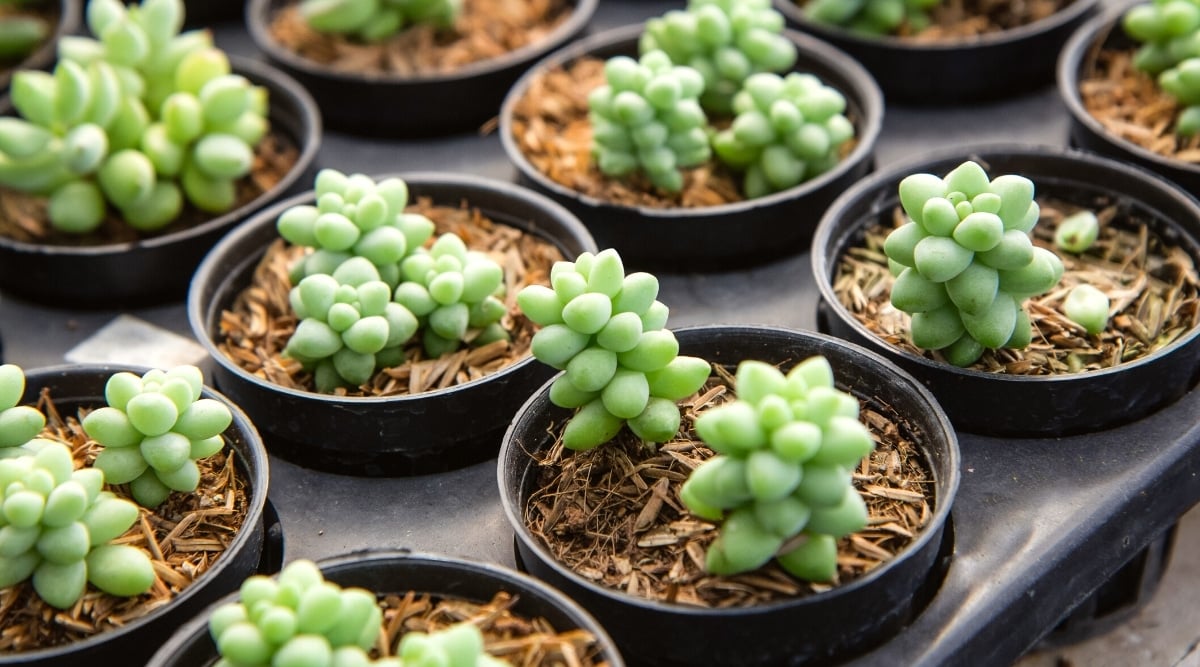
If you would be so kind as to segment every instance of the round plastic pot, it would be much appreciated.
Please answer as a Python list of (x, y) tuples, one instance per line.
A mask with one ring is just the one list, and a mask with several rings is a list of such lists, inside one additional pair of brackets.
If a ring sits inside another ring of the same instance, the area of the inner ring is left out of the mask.
[(590, 197), (551, 180), (524, 157), (513, 133), (513, 109), (525, 95), (538, 72), (586, 57), (605, 59), (618, 55), (637, 56), (642, 23), (614, 29), (584, 39), (547, 57), (515, 83), (500, 112), (500, 135), (506, 155), (517, 166), (519, 181), (543, 192), (571, 210), (586, 224), (602, 248), (616, 247), (628, 268), (662, 271), (701, 271), (742, 268), (797, 253), (809, 247), (820, 214), (837, 195), (872, 169), (874, 152), (883, 117), (883, 99), (872, 77), (847, 55), (811, 37), (790, 30), (785, 34), (799, 48), (795, 71), (812, 73), (847, 97), (847, 115), (855, 125), (857, 143), (852, 152), (830, 171), (792, 188), (752, 200), (701, 208), (654, 208), (620, 205)]
[(245, 9), (245, 0), (185, 0), (185, 6), (186, 26), (190, 28), (212, 28), (213, 24), (236, 21), (243, 17)]
[[(69, 665), (139, 665), (145, 662), (165, 637), (214, 601), (237, 589), (246, 577), (258, 571), (265, 540), (264, 515), (269, 479), (267, 454), (258, 433), (246, 414), (222, 395), (205, 386), (201, 396), (226, 403), (233, 415), (232, 425), (222, 434), (234, 452), (237, 468), (247, 485), (248, 507), (243, 528), (231, 538), (225, 552), (196, 580), (168, 603), (125, 625), (70, 644), (33, 651), (0, 654), (0, 666), (49, 667)], [(26, 372), (26, 390), (20, 404), (35, 405), (42, 388), (48, 389), (61, 415), (74, 415), (79, 407), (104, 407), (104, 387), (110, 376), (123, 370), (143, 374), (146, 368), (102, 365), (51, 366)]]
[(248, 0), (245, 17), (249, 33), (256, 46), (273, 62), (296, 78), (317, 100), (326, 123), (331, 129), (368, 136), (425, 137), (474, 130), (497, 113), (501, 102), (514, 81), (535, 61), (579, 36), (592, 18), (599, 0), (572, 0), (572, 14), (542, 39), (511, 52), (444, 72), (415, 75), (335, 70), (301, 56), (277, 42), (271, 35), (268, 27), (274, 13), (287, 6), (296, 4), (296, 0)]
[[(215, 360), (214, 383), (252, 416), (272, 453), (309, 468), (358, 476), (394, 476), (445, 471), (494, 457), (504, 429), (523, 400), (553, 372), (529, 357), (487, 376), (448, 388), (411, 395), (380, 397), (343, 397), (281, 387), (244, 370), (218, 349), (222, 311), (230, 309), (237, 295), (250, 284), (254, 269), (270, 243), (279, 237), (275, 227), (278, 216), (292, 205), (313, 203), (312, 192), (291, 198), (254, 216), (218, 244), (197, 270), (188, 298), (188, 317), (195, 336)], [(541, 196), (507, 183), (460, 174), (415, 173), (398, 175), (408, 183), (412, 199), (428, 197), (436, 204), (457, 206), (464, 201), (490, 219), (537, 235), (556, 245), (568, 259), (597, 248), (584, 227), (570, 213)]]
[(321, 118), (310, 96), (297, 84), (280, 71), (253, 60), (230, 56), (234, 72), (267, 89), (270, 101), (269, 120), (274, 131), (282, 132), (298, 149), (297, 161), (288, 173), (274, 186), (254, 200), (193, 227), (132, 242), (86, 246), (53, 245), (23, 242), (0, 236), (0, 290), (23, 299), (61, 307), (92, 308), (130, 307), (180, 300), (186, 292), (194, 270), (211, 246), (240, 221), (273, 201), (310, 183), (321, 134)]
[(595, 614), (625, 655), (648, 665), (801, 665), (841, 660), (870, 648), (899, 632), (940, 584), (943, 539), (960, 476), (958, 441), (944, 413), (921, 384), (875, 353), (822, 334), (765, 327), (741, 326), (709, 326), (677, 329), (680, 353), (732, 365), (749, 358), (787, 366), (816, 354), (828, 358), (840, 388), (889, 406), (908, 420), (913, 432), (921, 434), (920, 449), (933, 481), (933, 514), (924, 531), (902, 552), (867, 575), (823, 593), (753, 607), (714, 609), (652, 601), (600, 586), (555, 560), (545, 545), (528, 530), (523, 518), (528, 500), (535, 490), (536, 468), (532, 457), (548, 450), (555, 440), (551, 434), (572, 412), (549, 403), (549, 381), (520, 410), (506, 434), (499, 458), (498, 480), (504, 513), (515, 530), (517, 554), (527, 572), (560, 589)]
[(74, 33), (78, 29), (81, 17), (81, 3), (76, 0), (58, 0), (58, 17), (51, 34), (46, 41), (36, 48), (22, 61), (9, 68), (0, 70), (0, 90), (7, 91), (13, 74), (18, 70), (29, 69), (49, 69), (54, 63), (56, 58), (58, 41), (62, 36)]
[(1076, 31), (1063, 49), (1058, 65), (1058, 86), (1061, 97), (1069, 112), (1069, 134), (1072, 145), (1149, 169), (1178, 184), (1191, 193), (1200, 192), (1200, 164), (1187, 162), (1155, 153), (1110, 132), (1085, 109), (1079, 89), (1081, 77), (1088, 69), (1095, 53), (1102, 49), (1131, 49), (1137, 46), (1124, 32), (1120, 25), (1120, 17), (1133, 5), (1144, 4), (1145, 0), (1125, 1), (1104, 14), (1088, 22)]
[[(326, 579), (343, 587), (360, 587), (380, 594), (414, 592), (487, 603), (500, 591), (512, 593), (516, 600), (511, 611), (526, 618), (544, 618), (559, 632), (577, 628), (589, 632), (595, 637), (603, 658), (610, 667), (623, 667), (624, 663), (609, 637), (592, 616), (576, 603), (544, 583), (514, 571), (495, 565), (441, 556), (395, 551), (367, 551), (325, 560), (318, 562)], [(219, 605), (237, 601), (239, 594), (235, 593), (220, 601), (176, 631), (151, 659), (147, 667), (207, 667), (217, 660), (216, 648), (208, 630), (208, 615)]]
[(1060, 49), (1072, 32), (1096, 10), (1101, 0), (1077, 0), (1053, 15), (1027, 25), (978, 37), (923, 43), (892, 36), (866, 37), (810, 20), (793, 0), (773, 0), (774, 6), (793, 24), (802, 30), (830, 43), (850, 54), (874, 75), (889, 102), (919, 105), (976, 102), (998, 99), (1031, 91), (1053, 81), (1055, 63)]
[(957, 428), (974, 433), (999, 436), (1057, 436), (1097, 431), (1139, 419), (1180, 398), (1200, 377), (1200, 328), (1193, 329), (1158, 351), (1136, 360), (1106, 369), (1082, 373), (1038, 376), (1000, 374), (959, 367), (900, 350), (873, 334), (838, 301), (831, 284), (841, 257), (851, 248), (861, 244), (864, 231), (870, 224), (888, 224), (899, 200), (897, 190), (900, 180), (911, 173), (945, 174), (969, 158), (982, 163), (992, 176), (1017, 173), (1034, 181), (1038, 195), (1087, 205), (1097, 194), (1115, 195), (1122, 208), (1150, 222), (1151, 230), (1200, 261), (1200, 205), (1188, 194), (1142, 169), (1083, 152), (1054, 147), (1005, 145), (948, 150), (880, 172), (848, 191), (831, 206), (817, 232), (811, 259), (820, 297), (817, 322), (821, 330), (873, 349), (921, 380), (933, 392)]

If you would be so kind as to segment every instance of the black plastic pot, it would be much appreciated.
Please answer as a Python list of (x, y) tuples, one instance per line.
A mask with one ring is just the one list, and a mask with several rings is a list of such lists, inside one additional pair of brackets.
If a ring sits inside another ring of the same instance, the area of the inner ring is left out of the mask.
[(991, 174), (1022, 174), (1035, 182), (1038, 195), (1082, 203), (1099, 194), (1114, 194), (1120, 206), (1151, 222), (1151, 230), (1184, 249), (1195, 261), (1200, 262), (1200, 204), (1188, 194), (1144, 170), (1087, 153), (1054, 147), (1002, 145), (942, 151), (873, 175), (845, 193), (830, 208), (817, 231), (812, 255), (814, 273), (820, 294), (818, 321), (820, 329), (877, 351), (922, 381), (938, 399), (957, 428), (974, 433), (996, 436), (1058, 436), (1097, 431), (1139, 419), (1180, 398), (1200, 379), (1200, 328), (1188, 332), (1173, 343), (1146, 357), (1105, 370), (1050, 376), (1008, 375), (958, 367), (902, 351), (870, 332), (839, 303), (831, 285), (840, 257), (850, 248), (861, 244), (863, 232), (869, 224), (889, 222), (898, 203), (897, 184), (907, 174), (929, 172), (943, 175), (967, 159), (982, 162)]
[[(237, 295), (249, 285), (254, 269), (270, 243), (277, 238), (276, 219), (289, 206), (313, 202), (312, 192), (292, 198), (256, 215), (220, 242), (199, 267), (188, 298), (188, 317), (195, 336), (215, 360), (215, 384), (251, 414), (272, 453), (309, 468), (363, 476), (391, 476), (428, 473), (457, 468), (495, 456), (504, 429), (523, 400), (553, 372), (529, 357), (493, 374), (464, 384), (419, 394), (387, 397), (342, 397), (279, 387), (242, 369), (216, 348), (222, 311), (230, 308)], [(434, 203), (455, 206), (464, 201), (495, 221), (534, 233), (555, 244), (568, 259), (586, 251), (598, 251), (586, 229), (567, 211), (537, 194), (507, 183), (471, 176), (443, 173), (399, 174), (408, 183), (412, 197), (430, 197)]]
[(246, 22), (253, 42), (273, 62), (296, 78), (317, 100), (326, 123), (331, 129), (368, 136), (423, 137), (475, 130), (486, 121), (495, 116), (505, 95), (516, 79), (536, 60), (579, 36), (591, 20), (599, 0), (572, 0), (573, 13), (542, 40), (498, 57), (466, 65), (451, 72), (420, 75), (407, 75), (336, 71), (298, 55), (273, 39), (268, 28), (272, 15), (296, 0), (249, 0), (246, 9)]
[[(489, 601), (499, 591), (513, 593), (517, 601), (510, 610), (527, 618), (544, 618), (559, 632), (575, 628), (584, 630), (595, 636), (603, 658), (610, 667), (623, 667), (624, 662), (602, 627), (579, 605), (542, 582), (500, 566), (448, 557), (396, 551), (367, 551), (325, 560), (318, 562), (326, 579), (344, 587), (362, 587), (380, 594), (414, 592), (481, 602)], [(150, 660), (147, 667), (207, 667), (217, 659), (216, 649), (207, 627), (209, 612), (218, 605), (238, 600), (236, 593), (227, 597), (177, 630)]]
[(1055, 62), (1060, 49), (1072, 32), (1096, 10), (1101, 0), (1075, 0), (1071, 5), (1049, 17), (1024, 26), (975, 38), (931, 43), (918, 43), (894, 36), (866, 37), (809, 20), (794, 0), (773, 0), (774, 7), (800, 29), (834, 45), (850, 54), (875, 76), (889, 102), (919, 105), (974, 102), (998, 99), (1030, 91), (1053, 82)]
[[(264, 514), (269, 478), (267, 454), (258, 433), (246, 415), (224, 396), (206, 387), (202, 395), (225, 403), (233, 413), (233, 422), (223, 435), (236, 454), (236, 464), (248, 487), (249, 507), (243, 528), (231, 540), (225, 552), (204, 574), (169, 603), (123, 626), (75, 643), (35, 651), (0, 654), (0, 666), (49, 667), (69, 664), (114, 665), (139, 665), (144, 663), (168, 634), (214, 601), (237, 589), (243, 579), (259, 570), (265, 539)], [(50, 367), (26, 371), (26, 389), (21, 404), (35, 404), (42, 388), (48, 388), (58, 410), (64, 415), (73, 414), (79, 407), (99, 407), (104, 405), (104, 387), (110, 375), (122, 371), (145, 372), (146, 368), (100, 365)]]
[(49, 69), (54, 63), (56, 58), (58, 41), (62, 36), (71, 34), (77, 30), (80, 24), (82, 3), (77, 0), (58, 0), (59, 13), (53, 32), (45, 42), (39, 46), (23, 60), (12, 68), (0, 70), (0, 90), (7, 91), (13, 74), (18, 70), (27, 69)]
[(1063, 49), (1058, 65), (1058, 86), (1061, 97), (1069, 112), (1069, 134), (1072, 145), (1149, 169), (1175, 182), (1191, 193), (1200, 192), (1200, 164), (1186, 162), (1155, 153), (1107, 131), (1101, 123), (1084, 108), (1079, 89), (1081, 75), (1086, 71), (1096, 52), (1102, 49), (1127, 49), (1137, 46), (1124, 32), (1120, 25), (1120, 17), (1133, 5), (1144, 4), (1145, 0), (1126, 0), (1103, 15), (1088, 22), (1076, 31)]
[(525, 94), (538, 71), (591, 56), (605, 59), (618, 55), (636, 56), (642, 23), (614, 29), (586, 38), (547, 57), (513, 86), (501, 110), (499, 131), (506, 155), (516, 165), (519, 181), (545, 193), (575, 213), (587, 225), (601, 247), (619, 249), (627, 267), (657, 271), (706, 271), (739, 268), (798, 253), (809, 247), (820, 214), (836, 196), (872, 169), (874, 151), (883, 118), (883, 99), (876, 84), (865, 70), (847, 55), (811, 37), (790, 30), (786, 34), (799, 48), (795, 70), (812, 73), (847, 97), (847, 115), (855, 125), (857, 141), (855, 149), (833, 169), (794, 188), (751, 200), (712, 207), (665, 209), (619, 205), (587, 196), (553, 181), (529, 162), (513, 137), (513, 108)]
[(321, 120), (315, 105), (307, 92), (283, 73), (258, 61), (230, 56), (234, 72), (267, 89), (270, 99), (269, 119), (271, 126), (285, 135), (298, 149), (297, 161), (290, 171), (272, 188), (253, 201), (190, 228), (132, 242), (94, 246), (73, 246), (27, 243), (0, 236), (0, 290), (23, 299), (61, 307), (96, 308), (131, 307), (182, 299), (194, 270), (214, 243), (241, 221), (278, 198), (307, 186), (312, 181), (313, 167), (321, 138)]
[(627, 658), (648, 665), (802, 665), (842, 660), (865, 651), (899, 632), (921, 609), (941, 581), (942, 559), (953, 549), (943, 549), (951, 507), (960, 480), (958, 440), (942, 410), (921, 384), (875, 353), (822, 334), (755, 326), (709, 326), (677, 329), (680, 353), (726, 364), (752, 359), (788, 365), (820, 353), (831, 362), (839, 387), (861, 397), (881, 401), (911, 421), (913, 432), (921, 434), (920, 447), (934, 482), (933, 514), (923, 533), (892, 560), (863, 577), (821, 594), (747, 608), (711, 609), (652, 601), (600, 586), (556, 561), (542, 542), (531, 534), (524, 522), (525, 506), (534, 489), (536, 472), (532, 457), (553, 445), (552, 432), (571, 412), (549, 403), (549, 381), (521, 408), (506, 434), (499, 458), (498, 479), (504, 512), (515, 530), (517, 555), (528, 572), (565, 592), (597, 616)]

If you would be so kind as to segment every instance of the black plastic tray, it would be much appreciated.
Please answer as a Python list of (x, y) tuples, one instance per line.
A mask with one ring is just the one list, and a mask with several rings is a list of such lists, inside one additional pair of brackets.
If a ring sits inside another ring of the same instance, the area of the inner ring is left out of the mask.
[[(1200, 499), (1200, 390), (1194, 389), (1179, 402), (1146, 419), (1115, 430), (1072, 438), (1008, 440), (962, 435), (963, 479), (953, 512), (955, 532), (954, 555), (942, 587), (924, 612), (900, 635), (851, 663), (857, 665), (1008, 665), (1050, 631), (1065, 616)], [(370, 547), (415, 549), (514, 565), (512, 533), (500, 507), (493, 460), (453, 472), (414, 478), (364, 479), (317, 473), (272, 457), (270, 495), (284, 526), (288, 559), (324, 557)], [(815, 329), (816, 293), (807, 254), (746, 270), (719, 274), (661, 275), (662, 299), (672, 307), (671, 326), (736, 321)], [(1068, 116), (1052, 86), (1033, 94), (986, 106), (927, 109), (888, 107), (876, 156), (883, 167), (943, 146), (1009, 141), (1063, 145), (1067, 142)], [(437, 169), (456, 170), (509, 180), (515, 177), (496, 136), (461, 135), (430, 141), (385, 142), (327, 133), (317, 164), (366, 173)], [(62, 355), (119, 313), (70, 311), (24, 302), (0, 293), (0, 334), (4, 336), (6, 360), (29, 368), (63, 362)], [(600, 29), (631, 23), (684, 4), (680, 1), (603, 0), (592, 28)], [(182, 303), (131, 311), (132, 315), (190, 338)], [(229, 24), (217, 28), (217, 42), (234, 53), (253, 53), (244, 30)]]

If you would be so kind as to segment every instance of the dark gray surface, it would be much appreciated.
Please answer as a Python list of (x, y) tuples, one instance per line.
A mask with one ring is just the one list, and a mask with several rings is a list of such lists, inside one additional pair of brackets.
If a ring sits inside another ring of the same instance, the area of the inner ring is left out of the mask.
[[(1148, 420), (1102, 434), (1056, 440), (1001, 441), (973, 436), (962, 437), (964, 478), (954, 510), (956, 553), (940, 594), (906, 632), (859, 660), (863, 664), (1008, 664), (1054, 626), (1055, 622), (1199, 498), (1200, 392), (1196, 391)], [(288, 559), (325, 557), (364, 547), (404, 547), (513, 565), (512, 535), (498, 504), (494, 460), (455, 472), (408, 479), (358, 479), (308, 471), (273, 457), (271, 495), (284, 523)], [(711, 323), (752, 323), (814, 328), (816, 295), (807, 254), (744, 271), (709, 275), (660, 275), (663, 301), (672, 307), (672, 326)], [(905, 161), (934, 148), (1002, 141), (1064, 145), (1067, 118), (1053, 87), (1001, 104), (967, 108), (926, 109), (888, 108), (876, 157), (880, 166)], [(429, 141), (384, 142), (326, 134), (318, 165), (368, 173), (435, 169), (467, 172), (507, 180), (514, 176), (495, 136), (464, 135)], [(30, 368), (61, 363), (66, 352), (118, 314), (114, 311), (72, 312), (4, 297), (0, 298), (0, 335), (4, 336), (6, 360)], [(611, 27), (659, 13), (682, 2), (602, 1), (595, 28)], [(191, 336), (181, 303), (129, 313), (182, 335)], [(240, 29), (226, 25), (218, 30), (218, 42), (232, 51), (250, 54), (254, 50)]]

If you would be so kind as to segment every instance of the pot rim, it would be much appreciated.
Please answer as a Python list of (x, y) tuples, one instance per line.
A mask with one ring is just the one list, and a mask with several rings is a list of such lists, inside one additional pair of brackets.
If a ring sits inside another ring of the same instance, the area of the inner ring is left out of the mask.
[[(205, 349), (211, 359), (227, 372), (258, 390), (275, 392), (299, 400), (313, 401), (333, 406), (349, 402), (357, 404), (401, 404), (433, 397), (443, 397), (467, 390), (491, 380), (511, 376), (535, 361), (531, 354), (495, 372), (467, 382), (419, 393), (388, 396), (340, 396), (285, 387), (272, 383), (245, 370), (220, 351), (209, 332), (208, 311), (212, 304), (201, 302), (199, 285), (202, 279), (217, 273), (219, 256), (226, 254), (228, 247), (239, 244), (243, 238), (253, 235), (293, 205), (311, 203), (315, 198), (315, 189), (291, 197), (259, 211), (222, 238), (209, 252), (196, 270), (186, 301), (187, 316), (193, 335)], [(401, 178), (410, 187), (410, 199), (419, 195), (422, 186), (445, 185), (462, 186), (471, 191), (491, 190), (502, 194), (506, 199), (517, 200), (543, 209), (580, 238), (591, 241), (591, 235), (577, 218), (563, 207), (544, 196), (511, 183), (469, 174), (436, 171), (391, 172), (371, 177), (375, 180), (393, 177)], [(541, 236), (545, 240), (557, 245), (551, 237)]]
[[(299, 152), (293, 166), (276, 185), (249, 202), (185, 229), (132, 241), (82, 246), (31, 243), (0, 236), (0, 247), (24, 254), (60, 255), (79, 257), (97, 257), (121, 253), (136, 249), (149, 250), (171, 246), (210, 233), (247, 217), (288, 191), (316, 159), (322, 132), (321, 116), (315, 102), (305, 89), (283, 71), (257, 60), (228, 53), (233, 73), (262, 81), (272, 95), (282, 93), (287, 103), (295, 108), (299, 116), (302, 136), (295, 137)], [(271, 102), (271, 109), (275, 108), (275, 102)]]
[(861, 162), (870, 160), (881, 132), (884, 109), (883, 95), (877, 83), (857, 61), (835, 47), (796, 30), (785, 30), (784, 34), (800, 51), (811, 55), (831, 69), (838, 70), (851, 84), (851, 90), (840, 91), (846, 98), (855, 100), (861, 106), (863, 118), (856, 124), (857, 143), (853, 151), (831, 169), (812, 179), (782, 191), (761, 197), (713, 206), (657, 208), (619, 204), (587, 195), (553, 181), (531, 164), (512, 136), (512, 119), (515, 106), (530, 86), (533, 78), (549, 67), (562, 65), (589, 55), (596, 50), (636, 39), (644, 30), (644, 22), (609, 29), (576, 41), (555, 51), (536, 63), (519, 78), (505, 97), (500, 110), (498, 131), (505, 154), (522, 175), (553, 195), (594, 208), (632, 211), (649, 219), (697, 219), (710, 218), (783, 204), (803, 197), (842, 177)]
[[(240, 407), (207, 383), (202, 387), (202, 397), (219, 400), (229, 408), (233, 416), (232, 426), (244, 434), (247, 448), (254, 456), (243, 456), (238, 452), (238, 458), (247, 460), (243, 467), (251, 478), (246, 480), (252, 489), (243, 525), (217, 561), (199, 578), (165, 604), (123, 626), (105, 631), (81, 640), (36, 650), (0, 655), (0, 665), (19, 665), (31, 660), (44, 660), (60, 656), (67, 657), (84, 647), (92, 647), (120, 639), (135, 632), (198, 595), (208, 582), (214, 579), (230, 566), (231, 559), (224, 556), (242, 549), (251, 538), (254, 524), (262, 524), (269, 486), (269, 460), (262, 438), (249, 418)], [(103, 363), (99, 364), (62, 364), (25, 370), (27, 390), (37, 384), (36, 377), (67, 377), (75, 375), (106, 376), (125, 371), (142, 374), (152, 368), (144, 365)], [(255, 468), (248, 462), (255, 458), (259, 460)], [(77, 400), (71, 397), (59, 397), (55, 400)], [(226, 446), (234, 448), (227, 440)]]
[(332, 70), (316, 62), (300, 56), (272, 38), (267, 26), (267, 16), (275, 0), (248, 0), (244, 17), (248, 31), (255, 46), (269, 57), (309, 76), (362, 85), (378, 85), (399, 86), (445, 82), (468, 81), (533, 61), (567, 42), (571, 36), (584, 29), (595, 13), (599, 0), (573, 0), (574, 6), (569, 17), (540, 40), (492, 58), (467, 64), (448, 72), (406, 75)]
[(822, 333), (778, 326), (733, 324), (714, 324), (682, 327), (671, 331), (685, 335), (713, 332), (776, 335), (814, 340), (866, 359), (878, 368), (885, 369), (919, 401), (927, 406), (929, 415), (945, 438), (948, 446), (945, 452), (948, 476), (940, 476), (928, 453), (932, 446), (920, 448), (934, 481), (937, 502), (927, 527), (894, 558), (862, 576), (825, 592), (745, 607), (708, 608), (651, 600), (599, 585), (583, 577), (548, 553), (545, 547), (529, 533), (523, 518), (523, 509), (517, 507), (522, 493), (518, 489), (512, 498), (505, 476), (508, 453), (517, 447), (514, 431), (517, 423), (548, 390), (558, 375), (544, 383), (519, 409), (504, 435), (498, 457), (497, 476), (501, 505), (518, 541), (534, 553), (558, 575), (578, 586), (613, 603), (638, 607), (649, 611), (689, 617), (714, 616), (727, 618), (759, 615), (799, 607), (821, 604), (830, 599), (853, 594), (860, 589), (873, 585), (898, 563), (926, 547), (936, 534), (940, 535), (950, 519), (952, 507), (961, 479), (961, 455), (957, 434), (946, 414), (929, 390), (915, 378), (878, 353), (850, 342)]
[[(812, 269), (820, 299), (861, 336), (917, 365), (927, 372), (946, 373), (1004, 383), (1014, 383), (1014, 391), (1029, 383), (1061, 383), (1086, 382), (1154, 362), (1161, 357), (1196, 341), (1200, 336), (1200, 326), (1194, 327), (1167, 346), (1132, 361), (1094, 371), (1053, 375), (1013, 375), (960, 367), (926, 358), (888, 344), (847, 312), (834, 293), (829, 276), (835, 258), (826, 257), (836, 232), (849, 224), (844, 219), (844, 211), (851, 205), (878, 192), (882, 185), (909, 174), (928, 171), (928, 165), (957, 158), (964, 160), (987, 154), (1082, 161), (1119, 173), (1126, 178), (1137, 180), (1196, 212), (1200, 222), (1200, 201), (1174, 184), (1146, 169), (1081, 150), (1055, 146), (1017, 143), (991, 143), (937, 150), (875, 172), (845, 191), (830, 205), (818, 226), (813, 238)], [(856, 220), (852, 224), (860, 227), (863, 220)], [(1188, 233), (1199, 245), (1200, 238)], [(1172, 224), (1176, 228), (1184, 231), (1181, 225)]]
[(773, 0), (776, 9), (804, 30), (827, 40), (835, 40), (853, 44), (857, 47), (893, 50), (902, 54), (922, 52), (944, 52), (1011, 45), (1045, 32), (1051, 31), (1075, 20), (1094, 9), (1102, 0), (1076, 0), (1071, 4), (1047, 17), (1009, 29), (985, 34), (977, 37), (957, 37), (953, 39), (924, 43), (916, 43), (911, 40), (889, 35), (867, 38), (845, 30), (835, 29), (808, 19), (799, 6), (788, 0)]

